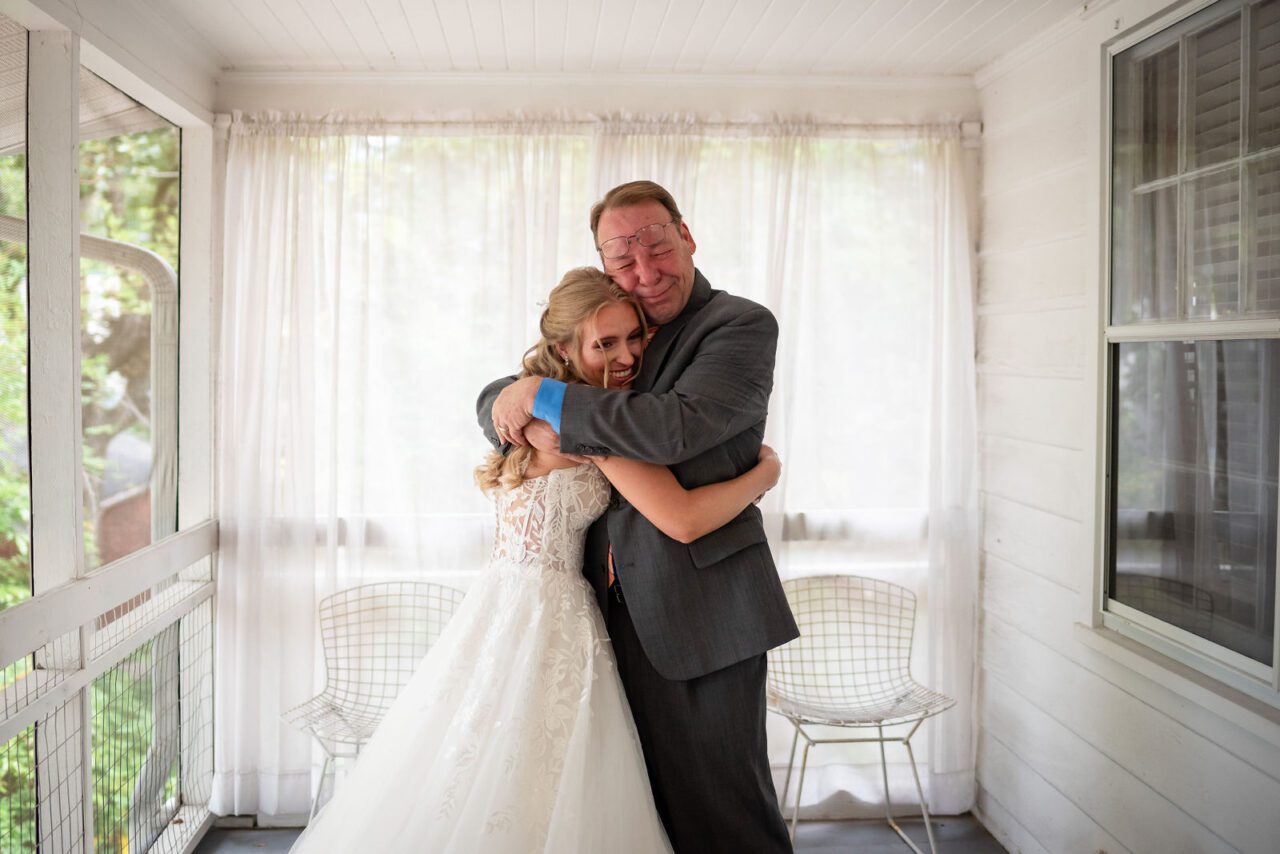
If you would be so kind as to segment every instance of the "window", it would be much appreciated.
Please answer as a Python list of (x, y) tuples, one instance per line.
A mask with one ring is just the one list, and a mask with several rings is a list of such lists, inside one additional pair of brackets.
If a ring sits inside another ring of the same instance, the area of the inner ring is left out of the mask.
[(1112, 55), (1110, 321), (1106, 331), (1109, 417), (1105, 623), (1182, 657), (1212, 674), (1274, 699), (1277, 686), (1276, 649), (1277, 475), (1280, 468), (1280, 0), (1244, 2), (1224, 0)]
[(82, 355), (85, 552), (86, 568), (94, 568), (125, 556), (176, 531), (177, 437), (177, 279), (179, 227), (180, 131), (91, 72), (80, 69), (80, 170)]

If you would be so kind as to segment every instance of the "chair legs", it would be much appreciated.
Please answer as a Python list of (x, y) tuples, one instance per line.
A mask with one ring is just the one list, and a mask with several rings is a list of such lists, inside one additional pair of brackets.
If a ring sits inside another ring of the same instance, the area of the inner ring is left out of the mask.
[(779, 799), (781, 807), (785, 807), (788, 794), (791, 777), (794, 766), (797, 746), (800, 735), (800, 728), (793, 723), (795, 730), (789, 756), (789, 761), (782, 791)]
[(802, 761), (792, 813), (790, 836), (794, 843), (798, 819), (799, 808), (805, 775), (807, 770), (807, 762), (809, 751), (813, 744), (806, 736), (806, 742), (802, 754)]
[(927, 835), (932, 854), (936, 854), (937, 850), (930, 817), (927, 805), (922, 788), (913, 751), (908, 738), (903, 741), (909, 757), (913, 775), (918, 794)]
[[(885, 743), (882, 727), (877, 727), (881, 755), (882, 771), (886, 805), (886, 814), (888, 823), (898, 836), (917, 854), (923, 854), (913, 841), (908, 837), (895, 820), (892, 814), (887, 773), (887, 761), (885, 753)], [(902, 742), (907, 751), (922, 811), (925, 826), (932, 854), (937, 854), (936, 844), (932, 830), (930, 817), (920, 781), (914, 755), (909, 739), (919, 724), (908, 735), (903, 738)]]
[[(877, 727), (877, 739), (811, 739), (801, 728), (799, 724), (792, 720), (795, 731), (780, 801), (785, 806), (796, 758), (796, 750), (800, 736), (804, 736), (806, 743), (803, 751), (796, 792), (792, 800), (790, 820), (790, 837), (794, 843), (797, 827), (799, 809), (807, 767), (809, 749), (819, 743), (854, 743), (876, 741), (879, 746), (887, 823), (915, 854), (924, 854), (901, 828), (893, 817), (887, 770), (887, 761), (883, 728)], [(900, 740), (906, 749), (919, 799), (931, 853), (937, 854), (936, 842), (932, 828), (932, 822), (925, 799), (910, 739), (920, 725), (918, 721), (916, 726)]]
[(314, 820), (321, 806), (326, 780), (329, 779), (333, 766), (334, 759), (327, 749), (325, 751), (325, 760), (322, 767), (322, 771), (317, 786), (308, 821), (309, 824)]

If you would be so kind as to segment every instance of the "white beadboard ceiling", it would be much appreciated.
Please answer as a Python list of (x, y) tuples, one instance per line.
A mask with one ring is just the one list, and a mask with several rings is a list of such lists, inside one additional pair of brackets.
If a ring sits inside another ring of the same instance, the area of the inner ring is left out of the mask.
[(616, 74), (925, 76), (968, 75), (1089, 5), (1081, 0), (217, 0), (134, 0), (186, 38), (206, 45), (225, 71), (346, 71)]

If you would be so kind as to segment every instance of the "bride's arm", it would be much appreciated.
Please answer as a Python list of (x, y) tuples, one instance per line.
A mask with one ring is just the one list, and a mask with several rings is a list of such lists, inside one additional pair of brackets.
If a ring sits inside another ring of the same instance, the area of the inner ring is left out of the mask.
[(689, 543), (726, 524), (776, 483), (781, 473), (781, 462), (773, 450), (764, 444), (761, 448), (758, 464), (737, 478), (686, 490), (667, 467), (619, 457), (592, 458), (618, 491), (652, 523), (666, 535), (682, 543)]

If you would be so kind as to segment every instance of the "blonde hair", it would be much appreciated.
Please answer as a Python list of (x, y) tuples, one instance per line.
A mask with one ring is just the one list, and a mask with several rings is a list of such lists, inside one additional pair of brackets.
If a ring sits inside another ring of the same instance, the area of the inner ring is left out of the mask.
[[(562, 381), (607, 387), (609, 374), (608, 355), (603, 373), (596, 382), (586, 376), (580, 364), (581, 336), (587, 321), (595, 319), (607, 305), (621, 304), (633, 307), (643, 331), (647, 322), (638, 302), (619, 287), (604, 272), (592, 267), (580, 267), (568, 271), (550, 293), (539, 323), (540, 339), (523, 355), (521, 377), (539, 376)], [(482, 490), (515, 488), (525, 480), (525, 472), (532, 457), (533, 449), (527, 446), (514, 446), (506, 456), (496, 451), (490, 453), (475, 471), (476, 482)], [(561, 347), (568, 354), (567, 360), (560, 355)]]

